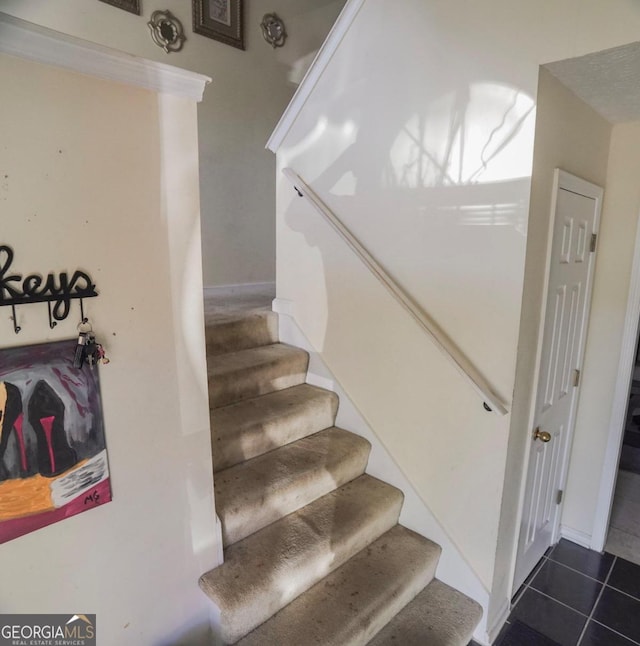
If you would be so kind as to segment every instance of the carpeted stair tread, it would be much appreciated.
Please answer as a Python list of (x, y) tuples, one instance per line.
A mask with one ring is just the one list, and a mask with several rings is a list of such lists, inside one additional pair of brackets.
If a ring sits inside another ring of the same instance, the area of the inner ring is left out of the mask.
[(278, 319), (276, 313), (266, 310), (254, 310), (256, 311), (223, 313), (207, 312), (205, 316), (206, 346), (208, 357), (271, 344), (278, 342)]
[(266, 620), (329, 573), (337, 568), (396, 524), (404, 496), (399, 490), (367, 475), (362, 475), (354, 480), (231, 546), (225, 550), (225, 563), (201, 577), (200, 586), (220, 610), (222, 639), (227, 643), (233, 643)]
[(208, 374), (210, 406), (215, 407), (222, 406), (245, 399), (255, 397), (304, 383), (308, 364), (308, 355), (304, 350), (283, 344), (278, 343), (270, 345), (247, 349), (231, 353), (219, 355), (211, 358)]
[(214, 470), (216, 472), (257, 456), (301, 438), (332, 426), (335, 420), (339, 400), (335, 393), (306, 384), (302, 384), (290, 388), (232, 404), (211, 410), (212, 447)]
[(479, 604), (460, 592), (446, 585), (438, 580), (434, 580), (410, 603), (370, 642), (368, 646), (466, 646), (470, 641), (474, 630), (482, 617), (482, 610)]
[(370, 445), (367, 440), (351, 433), (334, 427), (302, 439), (218, 473), (215, 482), (216, 508), (222, 524), (223, 542), (225, 546), (233, 544), (286, 515), (295, 511), (344, 484), (363, 474), (368, 460)]
[[(366, 644), (390, 619), (416, 596), (433, 578), (441, 550), (438, 545), (397, 524), (373, 543), (299, 597), (269, 620), (238, 642), (237, 646), (263, 646), (267, 645), (290, 646), (358, 646)], [(427, 639), (422, 639), (421, 646), (436, 646)], [(407, 645), (401, 640), (393, 643), (397, 646)]]

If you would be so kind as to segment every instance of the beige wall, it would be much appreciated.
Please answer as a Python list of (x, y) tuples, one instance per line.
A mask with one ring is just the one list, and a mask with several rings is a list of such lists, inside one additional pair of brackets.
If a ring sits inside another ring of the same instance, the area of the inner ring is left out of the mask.
[[(279, 164), (293, 166), (408, 292), (444, 328), (505, 400), (510, 401), (514, 390), (523, 293), (539, 65), (636, 40), (640, 21), (640, 6), (627, 0), (608, 2), (566, 0), (524, 4), (498, 0), (487, 3), (407, 1), (399, 13), (382, 0), (367, 0), (279, 151)], [(281, 179), (278, 195), (277, 250), (277, 297), (294, 302), (298, 323), (488, 589), (507, 574), (496, 569), (497, 539), (515, 511), (502, 492), (520, 488), (520, 474), (507, 459), (510, 433), (524, 433), (522, 409), (506, 419), (484, 413), (481, 402), (338, 238)], [(504, 581), (497, 586), (503, 608), (507, 601)]]
[[(157, 60), (205, 74), (214, 79), (198, 109), (199, 127), (202, 206), (203, 269), (205, 286), (270, 281), (275, 279), (275, 162), (272, 154), (263, 149), (266, 142), (314, 53), (320, 46), (343, 5), (345, 0), (251, 0), (244, 3), (246, 14), (246, 51), (242, 51), (192, 32), (191, 3), (183, 0), (142, 0), (142, 16), (137, 16), (95, 0), (1, 0), (0, 10), (28, 21), (152, 60)], [(188, 39), (182, 52), (167, 55), (151, 41), (146, 23), (156, 9), (168, 9), (182, 21)], [(274, 50), (263, 40), (259, 23), (265, 13), (275, 11), (285, 22), (289, 36), (285, 47)]]
[[(203, 327), (199, 219), (196, 105), (190, 102), (1, 55), (2, 117), (0, 124), (0, 215), (2, 242), (15, 248), (14, 271), (24, 273), (84, 269), (94, 277), (100, 297), (84, 302), (98, 338), (104, 343), (112, 363), (99, 369), (114, 501), (4, 544), (0, 552), (0, 606), (5, 613), (97, 613), (99, 644), (209, 644), (209, 603), (196, 585), (199, 575), (216, 564), (218, 554), (213, 501)], [(18, 320), (24, 331), (15, 336), (7, 307), (0, 310), (0, 348), (75, 337), (78, 311), (50, 331), (45, 304), (18, 307)]]
[(613, 127), (601, 227), (592, 305), (584, 367), (584, 377), (577, 416), (575, 436), (567, 487), (567, 496), (562, 519), (563, 525), (578, 533), (588, 543), (592, 533), (601, 478), (593, 476), (602, 472), (621, 347), (622, 334), (626, 310), (637, 223), (640, 210), (640, 123), (618, 124)]
[[(536, 128), (529, 218), (527, 236), (527, 251), (516, 379), (514, 406), (505, 480), (509, 483), (523, 484), (534, 421), (533, 414), (539, 347), (541, 319), (545, 287), (554, 173), (554, 168), (559, 168), (600, 186), (605, 186), (611, 131), (611, 125), (579, 99), (545, 69), (541, 67), (538, 87)], [(493, 587), (496, 592), (501, 590), (503, 598), (508, 593), (512, 575), (512, 559), (519, 532), (517, 511), (519, 502), (524, 493), (519, 486), (507, 486), (504, 491), (503, 504), (504, 511), (497, 553)]]

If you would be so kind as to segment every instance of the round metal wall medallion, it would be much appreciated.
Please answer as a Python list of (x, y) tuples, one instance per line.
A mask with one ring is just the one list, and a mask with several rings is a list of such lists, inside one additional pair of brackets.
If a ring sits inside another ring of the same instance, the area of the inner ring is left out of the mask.
[(285, 26), (281, 19), (274, 13), (264, 14), (264, 16), (260, 26), (261, 26), (264, 39), (275, 48), (283, 46), (287, 37)]
[(157, 10), (152, 13), (150, 21), (147, 23), (150, 29), (153, 41), (167, 53), (177, 52), (181, 50), (186, 39), (182, 25), (180, 21), (168, 11)]

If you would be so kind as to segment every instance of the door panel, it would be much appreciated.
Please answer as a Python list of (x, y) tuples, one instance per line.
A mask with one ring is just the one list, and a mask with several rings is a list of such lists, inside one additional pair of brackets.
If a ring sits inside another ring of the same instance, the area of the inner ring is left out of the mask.
[(531, 445), (525, 489), (525, 498), (516, 565), (514, 590), (518, 588), (556, 537), (559, 520), (558, 492), (562, 487), (566, 473), (567, 451), (573, 427), (578, 389), (575, 385), (576, 371), (581, 369), (585, 343), (595, 254), (590, 251), (591, 236), (598, 228), (602, 189), (559, 171), (552, 246), (547, 291), (547, 299), (534, 420), (546, 441), (535, 439), (531, 428)]

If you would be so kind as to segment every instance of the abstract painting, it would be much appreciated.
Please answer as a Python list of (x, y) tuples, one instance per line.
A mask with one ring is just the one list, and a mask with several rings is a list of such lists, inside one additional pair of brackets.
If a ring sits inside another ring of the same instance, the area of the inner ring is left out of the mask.
[(0, 350), (0, 544), (110, 501), (111, 493), (99, 383), (98, 368), (85, 365), (79, 369), (72, 367), (77, 340), (64, 341)]

